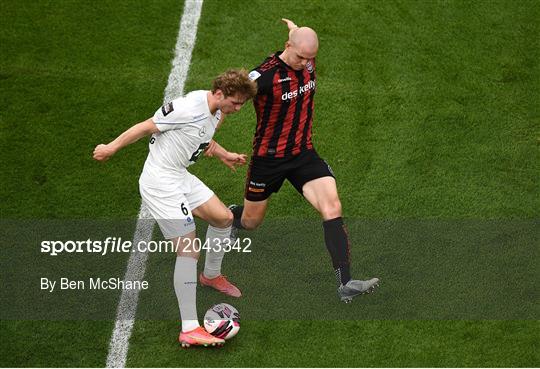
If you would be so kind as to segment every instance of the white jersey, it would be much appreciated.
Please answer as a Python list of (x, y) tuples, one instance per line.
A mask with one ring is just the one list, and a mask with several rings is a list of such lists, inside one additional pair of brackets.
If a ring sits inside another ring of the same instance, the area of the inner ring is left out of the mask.
[(188, 94), (162, 106), (154, 115), (153, 120), (160, 132), (152, 135), (149, 145), (149, 152), (139, 182), (151, 186), (165, 185), (180, 179), (185, 175), (187, 167), (195, 162), (203, 152), (205, 148), (209, 145), (221, 116), (220, 109), (213, 116), (209, 109), (207, 95), (208, 91), (200, 90)]

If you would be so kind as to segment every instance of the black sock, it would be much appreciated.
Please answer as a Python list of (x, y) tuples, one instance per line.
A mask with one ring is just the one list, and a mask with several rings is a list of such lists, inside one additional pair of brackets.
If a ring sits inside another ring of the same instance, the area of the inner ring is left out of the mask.
[(341, 217), (329, 220), (323, 222), (324, 234), (326, 246), (331, 256), (334, 270), (339, 284), (346, 284), (351, 279), (350, 270), (350, 250), (348, 236), (345, 226)]
[(238, 229), (244, 229), (244, 228), (241, 223), (242, 214), (244, 207), (242, 206), (235, 206), (231, 208), (231, 212), (233, 213), (234, 218), (233, 222), (233, 226)]

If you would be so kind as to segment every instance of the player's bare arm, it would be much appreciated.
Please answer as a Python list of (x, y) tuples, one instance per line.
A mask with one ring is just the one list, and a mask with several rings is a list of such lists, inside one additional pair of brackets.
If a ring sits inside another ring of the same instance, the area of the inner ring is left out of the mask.
[(120, 135), (114, 140), (108, 144), (101, 144), (96, 146), (93, 153), (93, 159), (100, 161), (106, 161), (113, 155), (122, 148), (148, 135), (159, 132), (157, 127), (151, 118), (150, 118), (131, 127)]
[(246, 164), (247, 160), (247, 155), (230, 152), (224, 148), (212, 139), (204, 155), (210, 157), (214, 156), (218, 158), (229, 168), (234, 171), (236, 170), (236, 166), (240, 166)]

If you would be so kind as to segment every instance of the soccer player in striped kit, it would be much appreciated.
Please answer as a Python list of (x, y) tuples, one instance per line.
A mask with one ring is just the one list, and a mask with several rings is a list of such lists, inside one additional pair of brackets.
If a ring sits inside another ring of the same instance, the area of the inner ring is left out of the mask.
[(324, 237), (338, 282), (338, 297), (345, 302), (350, 302), (354, 296), (370, 292), (379, 284), (379, 278), (374, 278), (364, 281), (351, 279), (349, 239), (342, 217), (342, 211), (334, 175), (330, 167), (315, 151), (312, 141), (312, 131), (314, 99), (316, 88), (316, 66), (315, 59), (318, 49), (318, 39), (315, 31), (307, 27), (298, 27), (290, 20), (282, 19), (289, 29), (289, 37), (284, 51), (279, 51), (270, 56), (259, 66), (250, 72), (250, 78), (258, 83), (258, 90), (254, 103), (257, 119), (256, 131), (253, 142), (253, 153), (246, 181), (244, 206), (230, 206), (235, 218), (233, 224), (236, 229), (255, 229), (263, 222), (270, 195), (279, 191), (286, 178), (320, 214), (323, 220)]

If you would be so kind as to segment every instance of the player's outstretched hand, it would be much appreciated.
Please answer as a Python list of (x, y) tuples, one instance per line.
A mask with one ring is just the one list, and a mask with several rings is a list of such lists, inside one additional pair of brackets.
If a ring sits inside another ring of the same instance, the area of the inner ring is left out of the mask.
[(109, 145), (101, 144), (96, 146), (93, 153), (93, 158), (98, 161), (105, 161), (109, 159), (115, 152)]
[(231, 170), (236, 171), (236, 166), (238, 166), (245, 165), (247, 161), (247, 155), (230, 152), (227, 152), (221, 159), (224, 164), (231, 169)]
[(284, 18), (282, 18), (281, 21), (287, 25), (289, 30), (292, 30), (298, 28), (298, 27), (295, 23), (288, 19)]

